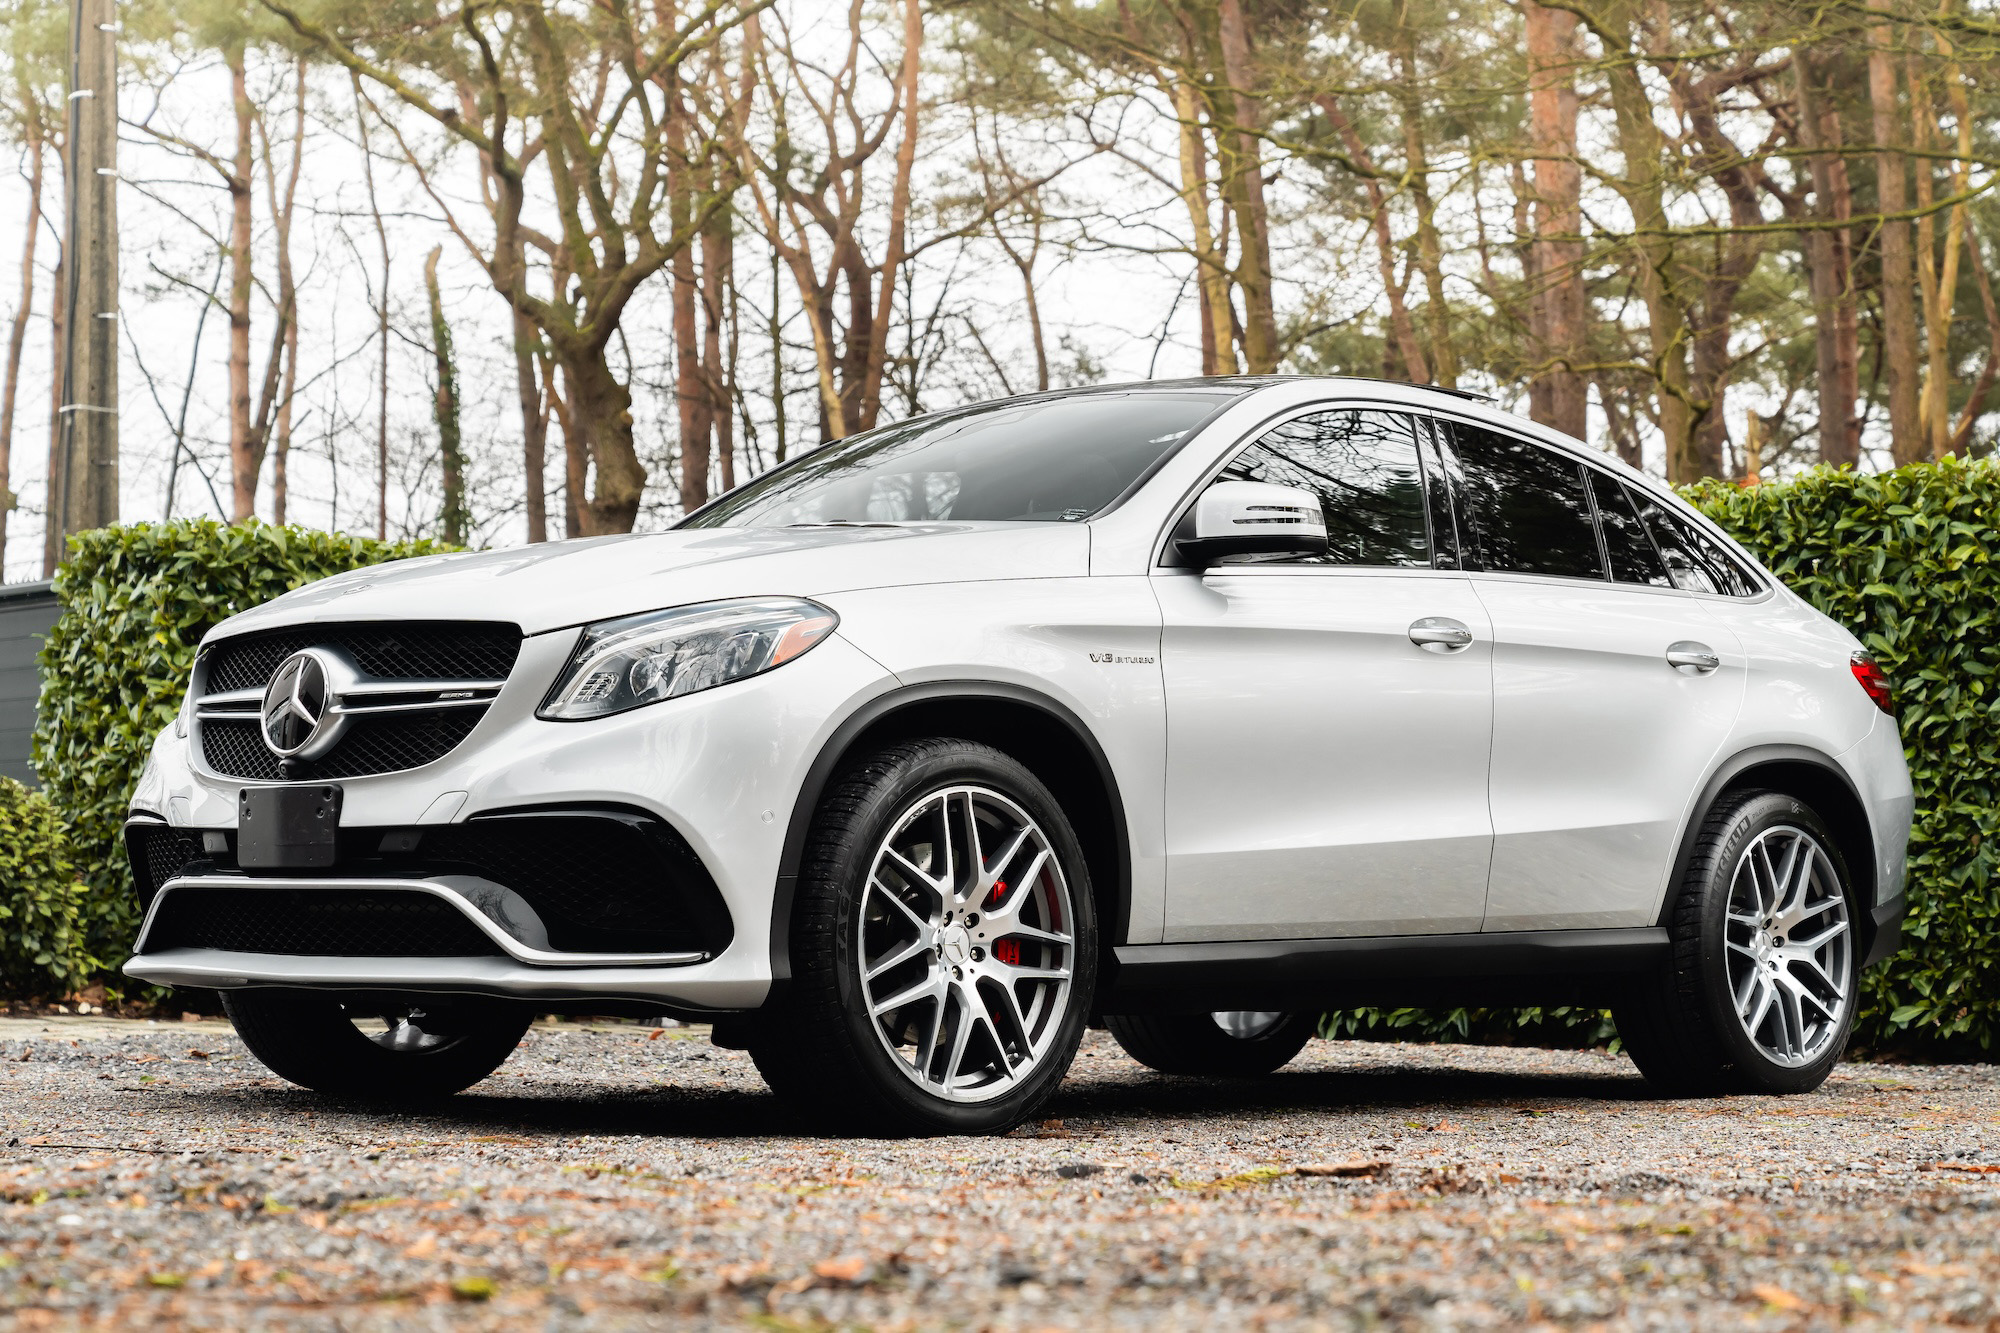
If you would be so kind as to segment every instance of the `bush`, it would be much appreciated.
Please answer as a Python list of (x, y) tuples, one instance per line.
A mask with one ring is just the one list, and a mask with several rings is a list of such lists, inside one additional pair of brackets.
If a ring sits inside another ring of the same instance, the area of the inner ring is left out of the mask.
[(1857, 1037), (1866, 1046), (1941, 1057), (2000, 1052), (2000, 903), (1993, 876), (2000, 857), (2000, 681), (2000, 464), (1947, 460), (1872, 476), (1818, 467), (1789, 482), (1744, 489), (1712, 481), (1690, 489), (1687, 497), (1731, 533), (1804, 598), (1862, 638), (1895, 687), (1916, 802), (1909, 866), (1908, 948), (1867, 975)]
[(64, 826), (46, 797), (10, 778), (0, 777), (0, 994), (10, 998), (61, 997), (84, 984), (91, 965), (83, 950), (80, 908), (83, 893), (70, 857)]
[(86, 950), (106, 970), (122, 965), (137, 929), (136, 903), (121, 840), (128, 801), (153, 740), (176, 717), (200, 639), (215, 623), (314, 580), (363, 566), (451, 549), (426, 541), (392, 543), (261, 524), (225, 525), (213, 520), (178, 520), (89, 531), (75, 536), (54, 581), (62, 612), (40, 655), (42, 688), (34, 746), (34, 763), (50, 800), (65, 820), (85, 891), (82, 911)]

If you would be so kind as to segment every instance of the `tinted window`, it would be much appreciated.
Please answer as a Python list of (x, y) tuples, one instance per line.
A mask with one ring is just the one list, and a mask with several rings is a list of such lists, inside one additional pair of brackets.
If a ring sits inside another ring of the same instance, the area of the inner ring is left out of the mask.
[(1587, 468), (1613, 578), (1622, 582), (1671, 587), (1673, 583), (1656, 547), (1640, 522), (1627, 491), (1615, 478)]
[(1280, 425), (1243, 451), (1222, 473), (1224, 479), (1262, 482), (1309, 489), (1319, 495), (1327, 524), (1329, 548), (1326, 557), (1285, 557), (1288, 562), (1389, 566), (1428, 566), (1430, 559), (1423, 481), (1413, 420), (1397, 413), (1345, 410), (1312, 415)]
[(1001, 403), (913, 419), (837, 442), (751, 481), (687, 522), (690, 527), (761, 526), (961, 520), (1077, 521), (1108, 505), (1240, 390), (1093, 393)]
[(1451, 438), (1463, 472), (1465, 505), (1476, 534), (1487, 570), (1601, 579), (1605, 574), (1580, 462), (1513, 436), (1454, 422)]
[(1633, 495), (1646, 526), (1657, 543), (1675, 585), (1683, 590), (1732, 596), (1753, 596), (1761, 589), (1744, 568), (1704, 531), (1654, 496), (1635, 490)]

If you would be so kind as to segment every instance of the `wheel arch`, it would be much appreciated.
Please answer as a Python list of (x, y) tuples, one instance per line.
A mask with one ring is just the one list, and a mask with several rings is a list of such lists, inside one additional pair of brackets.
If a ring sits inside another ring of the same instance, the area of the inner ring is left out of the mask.
[(1734, 755), (1717, 768), (1705, 786), (1684, 831), (1656, 924), (1665, 925), (1678, 889), (1693, 858), (1702, 825), (1719, 801), (1736, 792), (1774, 791), (1795, 797), (1812, 807), (1827, 822), (1860, 899), (1856, 925), (1863, 933), (1863, 957), (1873, 943), (1872, 909), (1876, 906), (1879, 873), (1874, 836), (1866, 805), (1848, 776), (1830, 756), (1805, 746), (1774, 744), (1754, 747)]
[(994, 681), (947, 681), (906, 686), (873, 698), (835, 728), (808, 769), (790, 814), (773, 895), (770, 941), (772, 1000), (789, 984), (792, 905), (811, 823), (825, 789), (837, 774), (857, 759), (895, 741), (922, 736), (948, 736), (989, 744), (1027, 765), (1064, 806), (1082, 846), (1100, 924), (1101, 963), (1108, 968), (1113, 945), (1125, 939), (1130, 902), (1131, 856), (1121, 790), (1106, 754), (1082, 719), (1062, 702), (1024, 686)]

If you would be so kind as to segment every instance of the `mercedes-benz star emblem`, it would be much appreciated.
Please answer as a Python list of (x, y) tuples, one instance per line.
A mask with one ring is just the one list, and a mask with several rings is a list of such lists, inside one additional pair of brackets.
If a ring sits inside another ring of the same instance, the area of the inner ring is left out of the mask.
[(270, 679), (261, 705), (261, 729), (265, 745), (281, 759), (300, 757), (310, 758), (329, 745), (340, 717), (331, 707), (336, 701), (333, 693), (329, 658), (315, 649), (304, 649), (285, 659)]

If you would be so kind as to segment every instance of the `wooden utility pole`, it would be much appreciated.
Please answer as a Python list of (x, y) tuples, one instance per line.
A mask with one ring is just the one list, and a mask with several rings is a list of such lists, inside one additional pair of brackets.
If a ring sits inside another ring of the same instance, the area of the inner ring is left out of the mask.
[(119, 516), (118, 386), (118, 239), (116, 219), (116, 163), (117, 111), (115, 52), (118, 27), (114, 0), (71, 0), (66, 152), (69, 158), (66, 222), (65, 323), (57, 465), (49, 481), (48, 564), (52, 570), (66, 552), (66, 539), (77, 532), (114, 524)]

